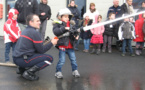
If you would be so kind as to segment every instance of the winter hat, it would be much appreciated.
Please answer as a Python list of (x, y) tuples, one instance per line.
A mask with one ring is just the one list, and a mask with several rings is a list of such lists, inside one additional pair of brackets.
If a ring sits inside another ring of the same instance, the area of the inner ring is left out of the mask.
[(63, 9), (61, 9), (58, 13), (57, 17), (60, 16), (61, 17), (63, 15), (69, 15), (69, 19), (71, 19), (73, 15), (72, 15), (71, 11), (67, 8)]
[(85, 13), (83, 16), (84, 19), (86, 16), (89, 16), (90, 19), (90, 14), (89, 13)]
[(8, 18), (11, 19), (12, 19), (15, 14), (19, 14), (18, 10), (14, 9), (10, 9), (9, 11)]
[(71, 11), (67, 8), (63, 9), (62, 8), (59, 12), (59, 16), (66, 15), (72, 15)]

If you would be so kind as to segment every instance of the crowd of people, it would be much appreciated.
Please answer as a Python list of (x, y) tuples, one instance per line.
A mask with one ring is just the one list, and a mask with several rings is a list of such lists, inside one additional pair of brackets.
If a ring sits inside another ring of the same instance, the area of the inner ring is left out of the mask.
[[(72, 75), (77, 78), (80, 77), (79, 71), (78, 70), (78, 66), (76, 61), (75, 50), (78, 50), (79, 41), (81, 37), (84, 43), (84, 48), (83, 52), (88, 53), (90, 49), (90, 44), (92, 47), (92, 51), (89, 53), (94, 54), (95, 52), (98, 56), (99, 53), (108, 51), (108, 53), (112, 53), (112, 40), (114, 36), (117, 39), (116, 44), (117, 48), (122, 51), (122, 56), (125, 56), (127, 50), (129, 51), (131, 56), (135, 56), (134, 52), (132, 48), (132, 40), (136, 42), (136, 46), (135, 51), (136, 55), (141, 55), (144, 47), (145, 37), (145, 22), (144, 24), (145, 17), (145, 13), (137, 16), (126, 18), (122, 20), (104, 25), (88, 30), (83, 30), (83, 26), (84, 27), (91, 25), (95, 25), (102, 22), (102, 16), (99, 12), (95, 7), (95, 3), (90, 3), (90, 7), (83, 16), (83, 19), (80, 25), (79, 25), (81, 17), (80, 13), (74, 0), (71, 1), (67, 8), (62, 9), (58, 12), (57, 17), (59, 21), (54, 21), (53, 26), (53, 34), (58, 37), (51, 40), (45, 42), (45, 34), (46, 30), (47, 22), (51, 17), (51, 9), (49, 5), (47, 5), (48, 1), (46, 0), (41, 0), (40, 4), (35, 0), (17, 0), (16, 4), (14, 9), (10, 9), (8, 19), (4, 25), (4, 30), (5, 52), (5, 62), (10, 64), (9, 56), (10, 48), (13, 47), (13, 61), (18, 67), (17, 73), (22, 75), (25, 79), (33, 81), (40, 78), (34, 73), (50, 65), (53, 61), (53, 56), (43, 53), (47, 52), (54, 44), (59, 50), (59, 60), (56, 67), (56, 72), (55, 74), (56, 78), (63, 78), (62, 67), (65, 62), (65, 55), (68, 55), (71, 62), (72, 70)], [(113, 6), (110, 7), (107, 14), (107, 20), (105, 21), (110, 21), (123, 16), (127, 16), (135, 12), (132, 4), (132, 0), (128, 0), (121, 6), (119, 6), (119, 0), (113, 0)], [(142, 5), (138, 12), (145, 10), (145, 2), (142, 2)]]

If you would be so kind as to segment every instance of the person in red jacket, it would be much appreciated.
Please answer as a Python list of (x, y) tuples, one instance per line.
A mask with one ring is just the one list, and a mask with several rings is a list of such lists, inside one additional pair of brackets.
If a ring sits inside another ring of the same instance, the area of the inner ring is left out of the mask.
[(8, 16), (8, 20), (5, 22), (4, 27), (4, 36), (5, 50), (5, 62), (7, 63), (11, 63), (9, 59), (9, 55), (10, 49), (12, 46), (12, 51), (14, 51), (15, 44), (20, 36), (21, 32), (17, 22), (17, 18), (19, 13), (16, 9), (10, 9)]
[(140, 15), (139, 14), (139, 18), (135, 23), (135, 27), (136, 39), (133, 40), (136, 42), (136, 53), (137, 55), (141, 55), (142, 53), (143, 48), (145, 40), (144, 41), (144, 37), (143, 30), (142, 30), (145, 18), (145, 13)]

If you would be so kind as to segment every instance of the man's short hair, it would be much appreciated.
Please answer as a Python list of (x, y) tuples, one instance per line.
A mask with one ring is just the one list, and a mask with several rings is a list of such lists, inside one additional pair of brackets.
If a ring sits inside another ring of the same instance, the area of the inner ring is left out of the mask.
[(35, 16), (39, 16), (35, 14), (31, 14), (27, 16), (26, 20), (26, 24), (29, 25), (29, 22), (32, 21), (33, 21), (33, 17)]

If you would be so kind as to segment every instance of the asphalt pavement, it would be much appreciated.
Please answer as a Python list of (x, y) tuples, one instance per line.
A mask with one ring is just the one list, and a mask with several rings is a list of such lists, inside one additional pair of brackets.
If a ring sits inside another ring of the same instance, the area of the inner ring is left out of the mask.
[[(54, 57), (54, 61), (52, 65), (37, 73), (37, 75), (41, 78), (37, 81), (30, 81), (26, 80), (20, 75), (16, 74), (16, 68), (14, 67), (10, 67), (0, 66), (0, 90), (145, 90), (145, 53), (141, 56), (132, 57), (127, 54), (127, 56), (123, 57), (120, 54), (122, 53), (113, 48), (113, 52), (112, 54), (106, 53), (102, 53), (99, 55), (91, 54), (82, 52), (83, 48), (83, 45), (79, 45), (79, 51), (76, 51), (77, 62), (78, 64), (78, 69), (80, 73), (81, 77), (79, 78), (74, 78), (72, 75), (71, 67), (70, 62), (67, 56), (66, 57), (66, 62), (62, 69), (62, 74), (63, 72), (64, 78), (62, 79), (56, 79), (54, 75), (56, 70), (56, 65), (58, 61), (58, 50), (54, 47), (47, 52), (47, 54), (49, 54), (53, 56)], [(3, 37), (0, 37), (0, 62), (4, 62), (4, 55), (5, 47), (3, 41)], [(10, 61), (12, 62), (12, 57)]]

